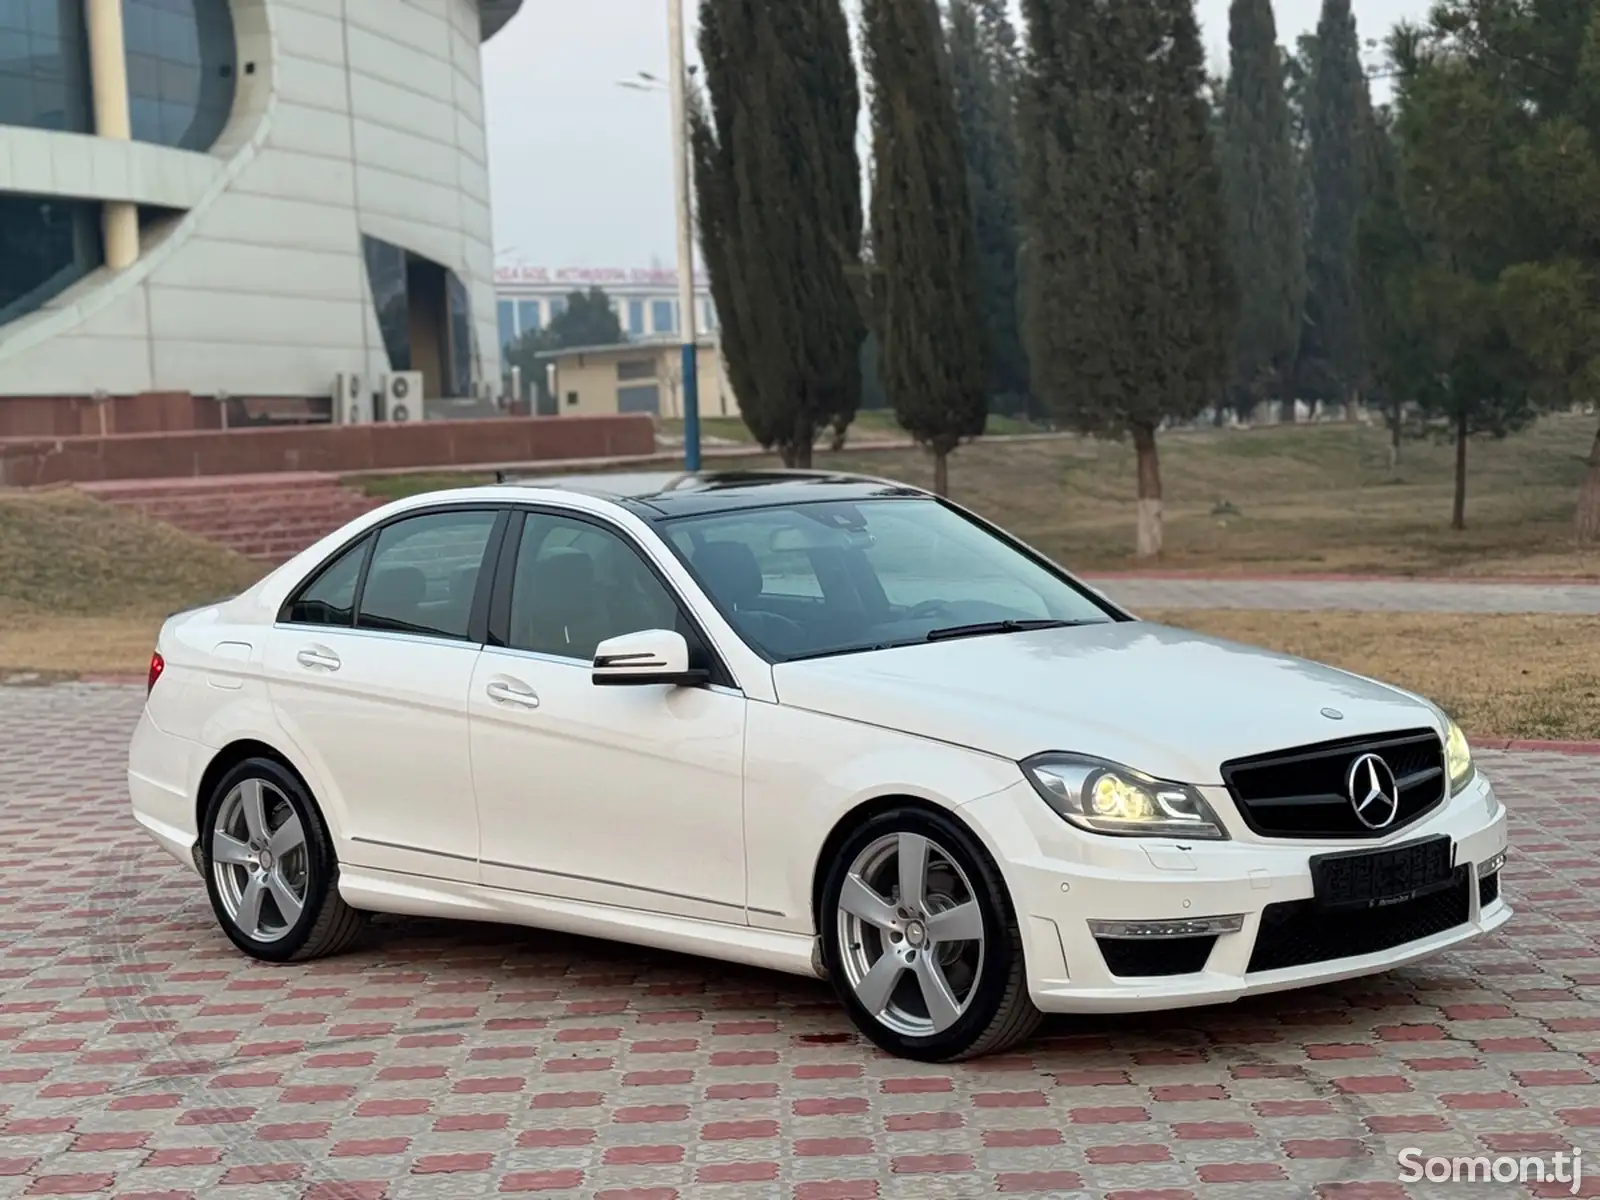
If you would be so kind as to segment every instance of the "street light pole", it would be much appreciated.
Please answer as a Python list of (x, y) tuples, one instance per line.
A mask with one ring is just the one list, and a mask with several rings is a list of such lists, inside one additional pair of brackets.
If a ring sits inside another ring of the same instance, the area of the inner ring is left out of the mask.
[(669, 22), (670, 80), (678, 234), (678, 268), (680, 325), (682, 340), (682, 412), (684, 428), (685, 471), (696, 472), (701, 468), (701, 456), (698, 383), (698, 338), (695, 305), (694, 249), (684, 13), (684, 0), (668, 0)]

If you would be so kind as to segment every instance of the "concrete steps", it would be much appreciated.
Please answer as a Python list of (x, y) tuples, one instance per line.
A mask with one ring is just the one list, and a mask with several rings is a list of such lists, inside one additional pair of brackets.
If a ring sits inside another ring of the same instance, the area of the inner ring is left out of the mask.
[(80, 490), (105, 502), (117, 504), (229, 548), (249, 558), (266, 563), (278, 564), (384, 502), (342, 485), (338, 476), (308, 473), (131, 481), (80, 485)]

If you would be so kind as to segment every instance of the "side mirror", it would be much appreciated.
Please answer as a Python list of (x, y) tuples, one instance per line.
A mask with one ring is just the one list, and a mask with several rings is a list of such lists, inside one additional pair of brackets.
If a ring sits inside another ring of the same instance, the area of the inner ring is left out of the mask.
[(688, 644), (682, 634), (668, 630), (649, 630), (608, 639), (597, 647), (593, 667), (593, 683), (598, 686), (698, 686), (709, 681), (709, 672), (690, 670)]

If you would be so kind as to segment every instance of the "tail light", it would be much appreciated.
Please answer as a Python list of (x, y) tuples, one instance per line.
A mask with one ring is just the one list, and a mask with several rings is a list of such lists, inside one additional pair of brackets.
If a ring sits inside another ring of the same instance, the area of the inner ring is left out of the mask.
[(147, 678), (147, 697), (151, 692), (164, 671), (165, 664), (162, 655), (158, 652), (153, 652), (150, 661)]

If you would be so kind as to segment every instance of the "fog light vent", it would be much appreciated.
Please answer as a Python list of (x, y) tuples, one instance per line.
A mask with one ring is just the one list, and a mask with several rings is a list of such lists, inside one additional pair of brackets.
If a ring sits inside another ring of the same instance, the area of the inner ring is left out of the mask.
[(1501, 888), (1500, 873), (1506, 862), (1506, 854), (1501, 852), (1480, 866), (1477, 875), (1480, 910), (1489, 907), (1501, 898)]
[(1216, 935), (1145, 940), (1128, 938), (1097, 938), (1096, 943), (1112, 976), (1119, 978), (1155, 978), (1194, 974), (1204, 970), (1217, 940)]

